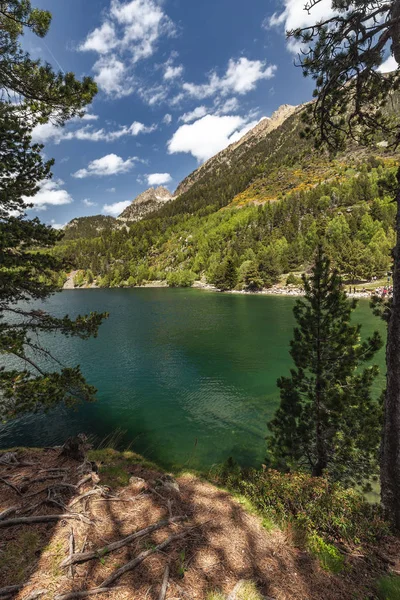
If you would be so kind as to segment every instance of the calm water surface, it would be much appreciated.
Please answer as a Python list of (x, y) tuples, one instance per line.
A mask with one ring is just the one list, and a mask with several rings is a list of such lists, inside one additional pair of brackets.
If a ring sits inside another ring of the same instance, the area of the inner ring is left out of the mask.
[[(276, 387), (276, 378), (289, 372), (291, 361), (288, 351), (294, 323), (292, 312), (295, 299), (283, 297), (223, 294), (187, 289), (67, 290), (54, 296), (46, 304), (46, 308), (60, 316), (67, 313), (72, 316), (92, 311), (110, 311), (110, 319), (101, 327), (99, 338), (85, 342), (58, 337), (46, 339), (47, 343), (66, 364), (80, 364), (87, 379), (98, 388), (98, 401), (94, 404), (87, 404), (74, 411), (56, 409), (46, 416), (29, 416), (0, 427), (0, 447), (19, 445), (41, 446), (62, 443), (68, 435), (84, 431), (102, 438), (117, 428), (125, 430), (125, 444), (132, 442), (134, 449), (166, 467), (178, 466), (205, 469), (231, 456), (244, 465), (258, 465), (264, 460), (267, 423), (273, 414), (279, 399)], [(362, 301), (356, 310), (355, 319), (363, 324), (363, 336), (377, 329), (384, 333), (384, 324), (371, 314), (367, 301)], [(382, 349), (375, 361), (384, 371), (384, 354)], [(383, 374), (376, 387), (377, 392), (384, 384)]]

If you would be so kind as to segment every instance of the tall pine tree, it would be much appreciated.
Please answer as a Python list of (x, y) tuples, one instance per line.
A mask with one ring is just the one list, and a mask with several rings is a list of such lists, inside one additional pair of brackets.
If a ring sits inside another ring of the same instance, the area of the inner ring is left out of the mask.
[(84, 106), (91, 101), (97, 89), (96, 85), (89, 77), (78, 82), (72, 73), (55, 73), (49, 65), (33, 60), (21, 48), (19, 39), (26, 27), (42, 38), (46, 33), (51, 21), (51, 13), (32, 8), (29, 0), (0, 1), (0, 289), (0, 354), (9, 358), (0, 368), (0, 420), (11, 418), (25, 411), (41, 410), (62, 402), (69, 404), (78, 400), (92, 400), (96, 390), (86, 382), (79, 368), (63, 365), (57, 358), (50, 367), (53, 357), (41, 343), (41, 334), (48, 332), (85, 338), (96, 335), (101, 321), (107, 315), (93, 313), (73, 319), (68, 317), (56, 318), (44, 310), (31, 306), (30, 302), (43, 300), (58, 289), (52, 274), (63, 266), (56, 258), (44, 250), (52, 247), (60, 238), (60, 233), (34, 219), (27, 219), (24, 213), (28, 206), (27, 200), (38, 192), (41, 182), (51, 177), (52, 161), (43, 162), (42, 145), (32, 144), (31, 136), (33, 125), (51, 120), (61, 125), (70, 117), (80, 115)]
[(383, 343), (378, 332), (364, 342), (360, 343), (360, 326), (350, 324), (351, 314), (356, 305), (356, 300), (350, 301), (343, 290), (341, 280), (336, 271), (331, 271), (330, 264), (320, 246), (310, 278), (303, 277), (305, 298), (298, 300), (293, 312), (298, 325), (295, 329), (290, 352), (296, 368), (292, 369), (289, 377), (281, 377), (278, 381), (281, 400), (275, 417), (269, 425), (272, 435), (268, 441), (270, 460), (274, 465), (285, 469), (304, 468), (317, 477), (327, 473), (335, 479), (347, 482), (364, 482), (377, 472), (377, 460), (381, 423), (381, 408), (378, 402), (371, 397), (371, 386), (378, 372), (376, 365), (359, 370), (362, 364), (370, 360)]

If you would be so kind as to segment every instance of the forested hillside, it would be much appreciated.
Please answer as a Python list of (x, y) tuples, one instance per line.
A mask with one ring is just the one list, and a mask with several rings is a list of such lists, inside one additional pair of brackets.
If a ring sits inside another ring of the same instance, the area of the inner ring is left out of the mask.
[(256, 290), (272, 285), (282, 273), (306, 269), (316, 247), (319, 236), (324, 235), (328, 254), (334, 263), (349, 280), (369, 279), (383, 275), (391, 265), (390, 251), (394, 243), (394, 207), (391, 203), (395, 187), (396, 158), (380, 143), (367, 152), (354, 147), (334, 159), (313, 149), (312, 142), (302, 138), (302, 123), (298, 112), (289, 116), (279, 127), (260, 138), (242, 144), (229, 155), (229, 160), (213, 160), (185, 193), (128, 228), (115, 230), (105, 229), (98, 237), (81, 239), (62, 244), (57, 250), (63, 254), (71, 268), (91, 271), (101, 287), (141, 285), (144, 281), (165, 280), (171, 285), (189, 285), (201, 277), (223, 289), (244, 288)]

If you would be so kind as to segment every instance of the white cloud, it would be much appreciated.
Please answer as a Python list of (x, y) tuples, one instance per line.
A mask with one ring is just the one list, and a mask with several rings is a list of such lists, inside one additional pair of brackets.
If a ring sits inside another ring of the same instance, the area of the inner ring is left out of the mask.
[(148, 185), (152, 186), (157, 185), (164, 185), (172, 181), (172, 176), (168, 173), (153, 173), (155, 174), (151, 174), (147, 175), (147, 181)]
[(89, 34), (84, 42), (79, 46), (79, 50), (84, 51), (94, 51), (100, 54), (105, 54), (116, 47), (117, 41), (115, 29), (112, 23), (106, 21), (99, 27), (95, 29)]
[(193, 121), (197, 120), (201, 118), (207, 114), (207, 109), (204, 105), (196, 107), (193, 111), (183, 114), (179, 119), (179, 120), (184, 122), (185, 123), (189, 123)]
[(304, 3), (297, 0), (283, 0), (283, 11), (279, 13), (274, 13), (270, 18), (265, 20), (263, 24), (264, 28), (283, 25), (285, 25), (285, 30), (290, 31), (294, 29), (310, 26), (316, 23), (329, 18), (336, 13), (332, 8), (332, 0), (321, 0), (309, 11), (305, 10)]
[(227, 100), (219, 107), (218, 112), (218, 113), (223, 114), (228, 114), (237, 111), (239, 107), (239, 101), (234, 97)]
[(183, 65), (174, 66), (170, 64), (167, 64), (165, 70), (164, 74), (163, 76), (165, 80), (170, 80), (175, 79), (181, 76), (183, 72), (184, 68)]
[[(332, 0), (321, 0), (309, 11), (305, 10), (304, 3), (297, 0), (283, 0), (283, 11), (275, 13), (269, 18), (265, 19), (263, 26), (267, 29), (270, 27), (282, 27), (286, 31), (291, 31), (298, 28), (308, 27), (334, 16), (335, 12), (332, 8)], [(302, 44), (293, 38), (289, 38), (287, 44), (290, 51), (296, 53), (300, 51)]]
[(167, 113), (164, 117), (163, 119), (163, 123), (167, 125), (170, 125), (172, 121), (172, 115)]
[(97, 203), (90, 200), (89, 198), (86, 198), (82, 201), (85, 206), (90, 207), (97, 206)]
[(114, 193), (116, 192), (116, 188), (114, 187), (110, 187), (112, 188), (108, 188), (107, 187), (106, 192), (110, 193)]
[(104, 205), (102, 210), (103, 214), (108, 215), (115, 217), (119, 216), (131, 203), (131, 201), (123, 201), (112, 204), (106, 204)]
[(191, 124), (182, 125), (175, 133), (168, 143), (168, 151), (170, 154), (182, 152), (190, 153), (199, 161), (204, 161), (217, 153), (238, 139), (246, 133), (247, 127), (255, 126), (256, 122), (247, 124), (246, 120), (239, 116), (224, 116), (208, 115)]
[(98, 115), (93, 114), (89, 113), (85, 113), (81, 118), (82, 120), (91, 121), (98, 120)]
[(242, 128), (233, 133), (229, 138), (229, 144), (239, 141), (243, 136), (256, 126), (259, 122), (259, 120), (255, 120), (248, 123)]
[(395, 56), (390, 55), (381, 65), (378, 69), (379, 72), (384, 73), (389, 73), (398, 69), (399, 65), (394, 57)]
[(86, 168), (81, 169), (74, 173), (72, 176), (79, 179), (91, 176), (106, 176), (119, 174), (128, 172), (133, 168), (136, 157), (130, 158), (124, 161), (120, 156), (112, 153), (98, 159), (91, 161)]
[(96, 51), (100, 57), (94, 65), (95, 79), (99, 86), (106, 94), (120, 97), (130, 94), (133, 90), (133, 72), (135, 63), (153, 56), (159, 41), (163, 37), (169, 37), (175, 34), (175, 26), (171, 20), (164, 11), (160, 0), (111, 0), (110, 7), (106, 13), (102, 24), (87, 35), (86, 40), (78, 47), (82, 51)]
[(99, 87), (108, 95), (119, 98), (129, 95), (133, 90), (133, 84), (132, 77), (128, 74), (128, 70), (124, 63), (115, 56), (104, 56), (94, 63), (93, 69), (95, 73), (95, 77), (94, 78)]
[(136, 136), (140, 134), (147, 134), (152, 132), (157, 128), (156, 125), (147, 126), (142, 123), (135, 121), (129, 126), (121, 126), (117, 129), (108, 131), (103, 128), (94, 130), (92, 125), (87, 125), (78, 129), (68, 131), (64, 128), (53, 125), (49, 123), (42, 125), (38, 125), (33, 129), (32, 136), (33, 142), (45, 143), (51, 142), (58, 144), (63, 140), (70, 140), (74, 139), (97, 142), (102, 141), (109, 142), (114, 141), (124, 136)]
[(244, 57), (240, 57), (237, 61), (230, 59), (226, 73), (223, 77), (219, 77), (215, 71), (211, 73), (207, 83), (199, 85), (191, 83), (183, 83), (183, 89), (191, 96), (201, 99), (219, 94), (223, 96), (232, 93), (243, 95), (255, 89), (258, 82), (264, 79), (269, 79), (273, 77), (277, 68), (274, 64), (267, 66), (265, 62), (257, 60), (249, 60)]
[(60, 179), (43, 180), (40, 184), (40, 189), (34, 197), (23, 197), (24, 202), (28, 204), (33, 204), (33, 209), (40, 210), (46, 210), (48, 205), (55, 206), (63, 205), (72, 203), (73, 199), (67, 191), (67, 190), (61, 188), (64, 182)]
[(67, 223), (62, 224), (56, 223), (54, 219), (52, 219), (50, 224), (53, 229), (60, 230), (64, 229)]
[(57, 143), (62, 139), (64, 131), (62, 127), (56, 126), (49, 122), (45, 124), (39, 124), (34, 127), (32, 131), (32, 141), (35, 143), (41, 143), (43, 144), (51, 141)]

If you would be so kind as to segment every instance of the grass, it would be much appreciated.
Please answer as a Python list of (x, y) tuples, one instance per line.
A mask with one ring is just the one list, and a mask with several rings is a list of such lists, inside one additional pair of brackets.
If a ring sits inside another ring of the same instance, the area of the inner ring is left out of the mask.
[(318, 559), (321, 566), (324, 570), (330, 573), (337, 574), (343, 571), (345, 564), (344, 557), (335, 546), (324, 541), (321, 537), (314, 533), (313, 535), (308, 537), (306, 546), (309, 552)]
[(399, 600), (400, 596), (400, 577), (393, 575), (389, 575), (382, 577), (378, 580), (377, 587), (378, 595), (381, 600)]
[(130, 474), (130, 470), (132, 466), (140, 464), (142, 467), (158, 471), (158, 467), (153, 463), (144, 459), (142, 456), (131, 451), (126, 451), (120, 452), (111, 448), (101, 448), (103, 449), (91, 450), (88, 454), (88, 458), (98, 464), (100, 474), (103, 483), (111, 488), (125, 486), (129, 484)]
[(30, 569), (35, 563), (35, 558), (41, 547), (41, 539), (38, 533), (33, 531), (21, 531), (16, 537), (14, 541), (7, 543), (4, 550), (0, 555), (0, 571), (7, 572), (7, 580), (11, 581), (16, 584), (18, 584), (26, 580), (26, 576)]
[[(263, 600), (263, 597), (258, 590), (256, 585), (251, 581), (243, 581), (239, 586), (236, 592), (235, 596), (235, 600)], [(215, 590), (208, 593), (206, 600), (226, 600), (226, 596), (225, 596), (220, 592)]]

